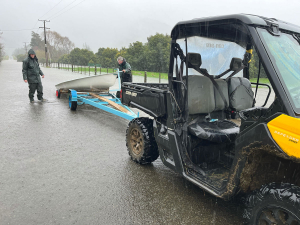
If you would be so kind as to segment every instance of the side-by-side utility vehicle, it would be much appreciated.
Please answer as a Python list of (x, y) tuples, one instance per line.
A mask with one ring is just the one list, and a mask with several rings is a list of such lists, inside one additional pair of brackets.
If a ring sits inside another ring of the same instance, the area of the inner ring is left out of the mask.
[[(243, 193), (246, 206), (243, 215), (246, 224), (273, 224), (300, 225), (300, 219), (300, 27), (280, 20), (252, 15), (239, 14), (224, 16), (195, 19), (178, 23), (171, 32), (171, 50), (167, 84), (139, 83), (122, 83), (122, 103), (139, 109), (151, 116), (147, 118), (136, 118), (129, 123), (126, 133), (126, 142), (129, 154), (134, 161), (141, 164), (151, 163), (159, 157), (165, 165), (196, 185), (215, 196), (226, 200)], [(258, 90), (265, 90), (265, 100), (260, 103), (257, 99), (263, 94), (257, 94)]]

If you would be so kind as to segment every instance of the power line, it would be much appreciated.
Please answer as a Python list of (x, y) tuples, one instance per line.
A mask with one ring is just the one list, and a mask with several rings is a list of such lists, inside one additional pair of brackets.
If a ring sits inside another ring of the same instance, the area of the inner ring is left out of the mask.
[(49, 17), (48, 20), (59, 13), (72, 4), (76, 1), (78, 0), (75, 0), (73, 1), (61, 10)]
[(11, 32), (17, 31), (21, 31), (34, 30), (38, 28), (31, 28), (33, 29), (28, 29), (14, 30), (0, 30), (3, 31), (8, 32), (13, 31)]
[(48, 11), (42, 16), (39, 18), (41, 18), (47, 14), (48, 13), (59, 4), (64, 0), (62, 0), (58, 3)]
[(53, 18), (52, 19), (52, 20), (67, 12), (80, 4), (86, 0), (84, 0), (80, 2), (76, 5), (62, 13)]

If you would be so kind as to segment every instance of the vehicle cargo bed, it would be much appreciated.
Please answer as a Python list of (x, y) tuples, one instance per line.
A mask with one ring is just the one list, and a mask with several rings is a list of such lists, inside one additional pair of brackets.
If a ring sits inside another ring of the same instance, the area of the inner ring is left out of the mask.
[(125, 81), (122, 85), (122, 103), (132, 107), (137, 108), (154, 117), (163, 117), (166, 113), (166, 94), (168, 91), (168, 84), (154, 83), (125, 83)]

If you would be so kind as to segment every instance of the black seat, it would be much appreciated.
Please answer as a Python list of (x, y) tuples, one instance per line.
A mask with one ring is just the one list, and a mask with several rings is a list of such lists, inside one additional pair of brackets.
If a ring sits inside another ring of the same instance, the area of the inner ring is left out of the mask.
[(239, 127), (234, 123), (230, 121), (224, 120), (220, 121), (210, 122), (198, 122), (194, 123), (189, 126), (188, 127), (189, 132), (193, 135), (199, 138), (218, 143), (230, 143), (235, 141), (235, 139), (239, 132)]

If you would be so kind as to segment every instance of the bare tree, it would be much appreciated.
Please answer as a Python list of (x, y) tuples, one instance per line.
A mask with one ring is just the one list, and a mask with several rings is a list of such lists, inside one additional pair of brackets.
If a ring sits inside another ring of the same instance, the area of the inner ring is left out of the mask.
[[(57, 61), (62, 55), (69, 54), (74, 47), (75, 47), (74, 43), (70, 41), (68, 37), (64, 37), (55, 31), (47, 31), (46, 36), (47, 40), (47, 44), (49, 53), (50, 54), (53, 61)], [(40, 35), (43, 36), (45, 35)]]
[(83, 47), (83, 49), (87, 49), (85, 50), (91, 51), (90, 45), (89, 47), (86, 42), (85, 44), (84, 42)]

